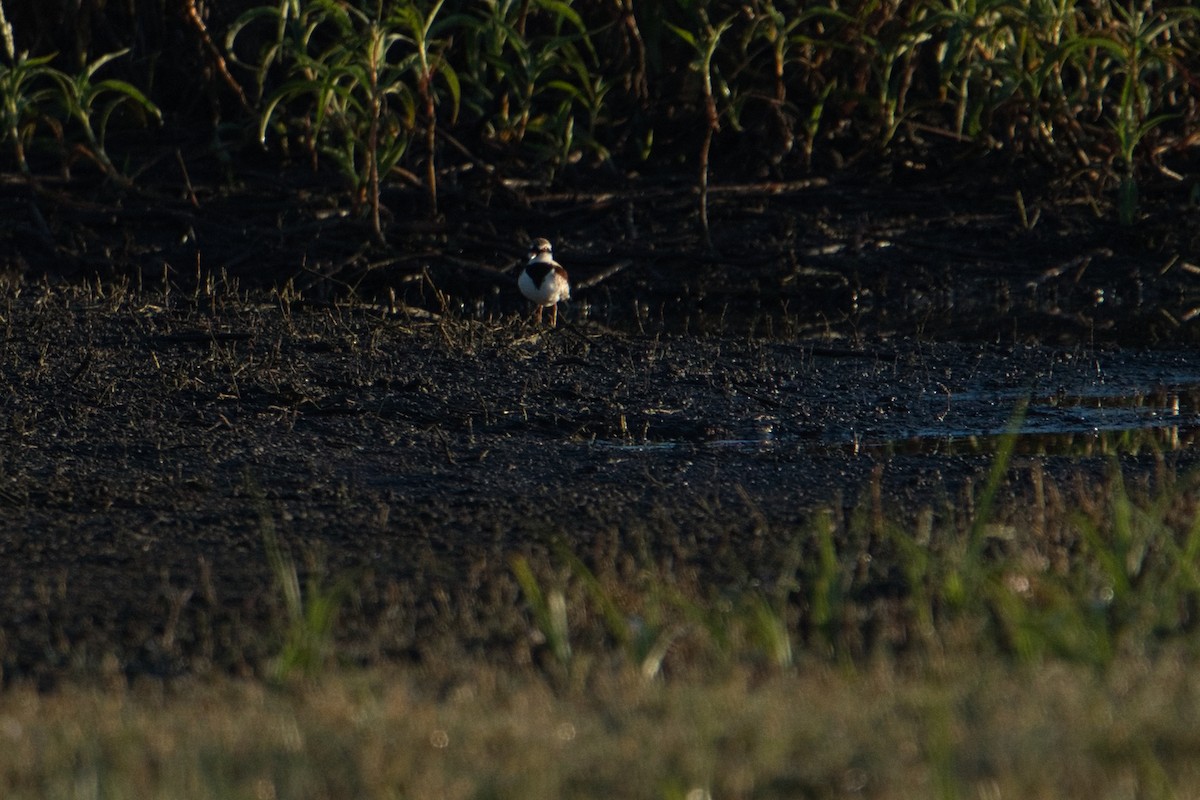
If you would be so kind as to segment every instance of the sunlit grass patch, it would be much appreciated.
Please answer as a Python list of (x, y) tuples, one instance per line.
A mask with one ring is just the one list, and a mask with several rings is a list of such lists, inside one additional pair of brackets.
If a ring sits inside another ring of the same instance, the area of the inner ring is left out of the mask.
[(958, 658), (955, 651), (915, 669), (882, 660), (856, 669), (805, 662), (796, 670), (765, 677), (744, 670), (651, 684), (621, 670), (606, 670), (582, 689), (562, 691), (529, 673), (475, 665), (430, 665), (426, 668), (330, 673), (317, 682), (279, 692), (241, 681), (184, 682), (165, 689), (154, 684), (104, 691), (75, 686), (47, 695), (20, 688), (7, 691), (0, 726), (5, 745), (0, 764), (7, 797), (88, 796), (287, 797), (520, 797), (841, 796), (847, 793), (878, 798), (926, 796), (1121, 797), (1133, 787), (1183, 795), (1200, 775), (1200, 739), (1195, 735), (1200, 682), (1181, 653), (1120, 661), (1107, 673), (1068, 663), (1017, 668), (996, 659)]

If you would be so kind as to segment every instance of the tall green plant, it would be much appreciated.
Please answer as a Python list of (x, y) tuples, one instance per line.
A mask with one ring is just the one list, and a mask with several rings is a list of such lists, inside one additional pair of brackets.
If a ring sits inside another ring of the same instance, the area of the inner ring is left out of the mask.
[(161, 112), (141, 91), (128, 82), (117, 79), (95, 80), (96, 73), (106, 65), (128, 53), (128, 49), (106, 54), (85, 65), (79, 73), (73, 76), (51, 65), (54, 55), (31, 57), (26, 53), (16, 51), (13, 31), (0, 4), (0, 33), (8, 63), (0, 66), (0, 103), (3, 121), (0, 137), (8, 140), (18, 167), (25, 176), (30, 174), (26, 150), (39, 125), (59, 126), (51, 120), (61, 111), (83, 133), (87, 150), (108, 176), (117, 178), (120, 174), (105, 150), (105, 139), (110, 118), (121, 106), (131, 103), (157, 120), (161, 120)]
[[(1063, 57), (1071, 60), (1080, 71), (1089, 76), (1096, 89), (1103, 93), (1109, 118), (1108, 123), (1116, 142), (1116, 177), (1118, 185), (1118, 218), (1122, 225), (1131, 225), (1135, 220), (1139, 205), (1135, 154), (1144, 138), (1157, 127), (1174, 116), (1155, 107), (1155, 96), (1149, 91), (1149, 86), (1169, 84), (1169, 75), (1176, 71), (1176, 31), (1187, 21), (1200, 20), (1200, 8), (1180, 7), (1151, 11), (1131, 4), (1128, 9), (1113, 1), (1108, 7), (1113, 12), (1103, 34), (1080, 37), (1064, 45)], [(1108, 96), (1107, 88), (1115, 80), (1118, 86), (1114, 96)]]
[[(891, 143), (908, 112), (914, 71), (921, 48), (931, 37), (930, 31), (935, 25), (931, 19), (927, 7), (918, 4), (911, 7), (899, 24), (886, 24), (877, 33), (864, 35), (864, 42), (868, 48), (868, 58), (874, 85), (874, 97), (868, 96), (873, 102), (879, 130), (879, 145), (885, 147)], [(875, 9), (874, 4), (866, 4), (865, 9)]]
[(705, 242), (711, 247), (711, 239), (708, 211), (709, 156), (714, 135), (720, 131), (720, 114), (714, 89), (714, 58), (725, 34), (732, 26), (735, 17), (731, 15), (715, 25), (711, 23), (704, 8), (700, 7), (697, 12), (698, 24), (695, 31), (668, 23), (670, 28), (690, 47), (694, 54), (690, 67), (699, 73), (701, 82), (701, 96), (704, 112), (704, 132), (699, 157), (698, 185), (699, 193), (699, 219)]
[(8, 63), (0, 67), (0, 101), (3, 105), (3, 138), (8, 139), (19, 167), (24, 174), (30, 174), (25, 152), (25, 145), (28, 133), (25, 129), (26, 121), (38, 104), (39, 96), (46, 91), (35, 86), (51, 70), (47, 65), (49, 58), (29, 59), (25, 53), (18, 54), (15, 47), (14, 32), (5, 15), (2, 2), (0, 5), (0, 36), (3, 40)]
[(993, 6), (996, 21), (982, 31), (990, 47), (986, 58), (975, 60), (974, 105), (963, 117), (975, 120), (986, 118), (1010, 130), (1015, 144), (1034, 143), (1053, 154), (1066, 153), (1071, 149), (1057, 135), (1060, 128), (1069, 130), (1074, 121), (1070, 112), (1073, 101), (1065, 82), (1062, 57), (1063, 43), (1076, 39), (1079, 17), (1073, 0), (1035, 0), (1027, 3), (1004, 0)]
[[(606, 101), (617, 81), (614, 75), (602, 68), (588, 29), (579, 12), (561, 0), (493, 0), (454, 18), (454, 30), (464, 36), (460, 74), (464, 87), (464, 101), (481, 120), (487, 136), (497, 145), (523, 148), (539, 166), (548, 166), (550, 174), (569, 161), (577, 144), (606, 159), (609, 154), (598, 128), (606, 118)], [(536, 34), (527, 32), (529, 18), (536, 13), (542, 16), (548, 24)], [(575, 123), (579, 114), (585, 121), (581, 126)]]
[(532, 111), (532, 95), (539, 82), (539, 71), (535, 62), (536, 51), (526, 40), (523, 30), (527, 4), (519, 0), (498, 0), (481, 4), (461, 20), (463, 61), (460, 74), (473, 90), (466, 102), (471, 113), (485, 121), (485, 134), (498, 143), (518, 143), (523, 141)]
[(461, 91), (457, 74), (442, 54), (448, 42), (436, 38), (435, 22), (445, 0), (438, 0), (427, 13), (422, 13), (415, 3), (399, 3), (393, 9), (391, 19), (403, 33), (400, 38), (415, 50), (399, 67), (402, 71), (410, 73), (415, 77), (417, 97), (423, 110), (426, 141), (426, 188), (428, 195), (430, 213), (435, 216), (438, 210), (436, 158), (437, 106), (442, 97), (435, 86), (435, 79), (440, 77), (449, 91), (452, 102), (452, 119), (456, 117), (461, 100)]
[(14, 158), (21, 172), (27, 176), (31, 173), (27, 159), (27, 145), (34, 134), (49, 105), (60, 95), (60, 83), (57, 78), (58, 72), (49, 64), (53, 57), (47, 56), (32, 58), (23, 53), (14, 55), (10, 54), (11, 65), (0, 66), (0, 101), (3, 105), (3, 135), (12, 149)]
[(272, 64), (280, 63), (288, 77), (267, 100), (260, 116), (258, 135), (263, 142), (273, 128), (283, 139), (298, 129), (315, 160), (322, 156), (334, 162), (353, 187), (356, 202), (365, 203), (376, 240), (383, 241), (380, 200), (381, 178), (395, 168), (407, 150), (416, 124), (416, 97), (404, 71), (406, 38), (377, 9), (374, 13), (324, 0), (284, 0), (277, 9), (253, 9), (235, 23), (226, 42), (233, 49), (237, 38), (264, 21), (274, 24), (276, 32), (259, 56), (258, 71), (264, 77)]
[(119, 177), (120, 173), (111, 160), (105, 148), (107, 129), (113, 114), (124, 105), (132, 105), (151, 116), (157, 121), (161, 121), (161, 112), (144, 93), (127, 81), (116, 79), (95, 80), (96, 73), (107, 64), (129, 53), (129, 48), (101, 56), (87, 65), (73, 77), (60, 72), (56, 75), (62, 100), (69, 117), (75, 121), (85, 138), (91, 154), (109, 177)]
[[(831, 70), (822, 71), (819, 67), (838, 47), (833, 34), (853, 20), (849, 15), (825, 5), (806, 6), (801, 11), (770, 0), (754, 0), (752, 20), (746, 31), (744, 48), (749, 52), (747, 69), (742, 73), (757, 76), (757, 83), (767, 86), (763, 92), (773, 107), (773, 117), (785, 128), (783, 135), (792, 135), (792, 120), (798, 120), (804, 133), (802, 145), (805, 167), (811, 166), (813, 147), (830, 98), (839, 87), (841, 78)], [(755, 52), (760, 45), (765, 53)], [(766, 69), (761, 68), (760, 62), (766, 62)]]
[[(256, 89), (254, 103), (262, 102), (272, 68), (287, 61), (289, 52), (307, 51), (309, 37), (319, 26), (309, 21), (318, 22), (323, 14), (318, 3), (306, 3), (302, 0), (279, 0), (278, 6), (262, 5), (253, 7), (244, 12), (226, 31), (225, 46), (231, 62), (254, 73)], [(241, 36), (259, 28), (262, 23), (270, 27), (270, 33), (251, 61), (239, 56), (237, 42)]]

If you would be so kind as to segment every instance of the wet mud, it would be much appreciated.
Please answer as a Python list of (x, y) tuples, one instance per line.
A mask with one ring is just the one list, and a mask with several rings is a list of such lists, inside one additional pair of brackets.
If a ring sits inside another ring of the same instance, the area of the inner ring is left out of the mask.
[[(606, 325), (601, 308), (574, 306), (553, 331), (508, 312), (432, 314), (358, 302), (307, 304), (270, 296), (26, 285), (8, 290), (0, 304), (0, 455), (0, 644), (5, 679), (52, 683), (65, 675), (166, 676), (214, 670), (256, 674), (277, 650), (285, 611), (266, 551), (278, 541), (302, 573), (345, 597), (336, 635), (340, 657), (355, 661), (423, 658), (448, 646), (504, 658), (527, 651), (529, 628), (509, 561), (520, 553), (551, 559), (565, 548), (599, 571), (636, 571), (639, 564), (666, 564), (718, 590), (776, 582), (781, 556), (819, 512), (850, 516), (872, 497), (901, 522), (924, 509), (951, 510), (970, 498), (992, 462), (997, 437), (1014, 428), (1022, 433), (1010, 471), (1011, 493), (1023, 492), (1030, 463), (1057, 475), (1102, 474), (1116, 451), (1130, 469), (1189, 468), (1200, 419), (1200, 358), (1185, 348), (982, 341), (878, 334), (858, 340), (777, 328), (771, 338), (740, 330), (684, 334), (667, 318)], [(896, 592), (894, 575), (880, 574), (873, 584), (879, 592)]]
[[(277, 542), (302, 577), (340, 598), (335, 652), (346, 660), (420, 659), (451, 649), (501, 659), (529, 660), (531, 628), (510, 559), (554, 566), (567, 551), (617, 583), (652, 565), (715, 593), (774, 585), (802, 535), (822, 513), (849, 520), (867, 504), (901, 526), (927, 512), (949, 518), (966, 513), (1006, 431), (1020, 431), (1005, 496), (1021, 498), (1035, 469), (1070, 485), (1111, 470), (1114, 453), (1129, 473), (1153, 476), (1191, 467), (1200, 414), (1198, 231), (1178, 189), (1130, 230), (1107, 225), (1093, 204), (1045, 191), (1020, 194), (996, 175), (864, 176), (744, 185), (713, 182), (710, 245), (700, 241), (689, 177), (592, 177), (572, 189), (519, 188), (482, 206), (478, 191), (447, 181), (444, 219), (426, 220), (407, 193), (387, 193), (387, 243), (377, 243), (339, 208), (339, 195), (322, 176), (232, 182), (163, 172), (137, 191), (54, 183), (0, 185), (0, 204), (11, 223), (0, 272), (0, 654), (3, 681), (224, 672), (260, 674), (281, 647), (289, 618), (268, 553)], [(571, 273), (574, 297), (554, 331), (531, 325), (512, 275), (531, 237), (548, 236)], [(865, 592), (899, 596), (900, 580), (878, 561), (859, 582)]]

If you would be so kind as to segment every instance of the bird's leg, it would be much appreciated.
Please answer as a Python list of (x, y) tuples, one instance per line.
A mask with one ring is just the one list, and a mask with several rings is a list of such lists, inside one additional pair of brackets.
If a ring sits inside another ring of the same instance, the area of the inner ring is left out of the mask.
[(555, 328), (557, 321), (557, 302), (551, 308), (551, 316), (550, 327)]
[(540, 325), (542, 320), (542, 315), (543, 307), (539, 304), (535, 307), (534, 318), (535, 323)]

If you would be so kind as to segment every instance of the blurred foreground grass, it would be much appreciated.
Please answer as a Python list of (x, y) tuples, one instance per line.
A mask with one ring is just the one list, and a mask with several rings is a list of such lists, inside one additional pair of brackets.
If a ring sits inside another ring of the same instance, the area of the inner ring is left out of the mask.
[(647, 566), (633, 578), (586, 564), (570, 551), (510, 562), (527, 618), (527, 636), (484, 654), (448, 635), (415, 661), (354, 666), (340, 653), (334, 618), (342, 589), (319, 576), (299, 582), (294, 561), (277, 554), (271, 563), (288, 612), (279, 619), (281, 653), (261, 681), (196, 674), (166, 682), (144, 677), (77, 677), (46, 693), (15, 682), (0, 697), (0, 784), (5, 798), (662, 797), (1190, 797), (1200, 773), (1200, 678), (1195, 669), (1200, 528), (1196, 477), (1161, 471), (1155, 484), (1120, 477), (1065, 487), (1036, 475), (1028, 500), (1000, 492), (1012, 447), (1001, 448), (991, 477), (956, 523), (932, 526), (922, 513), (908, 526), (904, 509), (856, 513), (845, 529), (819, 513), (810, 531), (796, 535), (793, 561), (779, 564), (778, 583), (715, 593), (685, 567)]
[(1178, 652), (1120, 659), (1106, 672), (1061, 662), (1022, 666), (977, 652), (966, 640), (940, 654), (906, 665), (885, 658), (856, 666), (801, 662), (794, 670), (764, 675), (746, 667), (649, 683), (627, 668), (600, 669), (585, 686), (555, 690), (538, 674), (459, 661), (423, 668), (331, 672), (317, 681), (281, 690), (250, 682), (221, 680), (99, 688), (70, 687), (46, 696), (24, 688), (6, 692), (0, 714), (0, 781), (6, 798), (86, 797), (267, 798), (377, 797), (508, 798), (593, 797), (669, 798), (736, 797), (992, 797), (1063, 798), (1190, 797), (1200, 775), (1200, 680), (1190, 658)]

